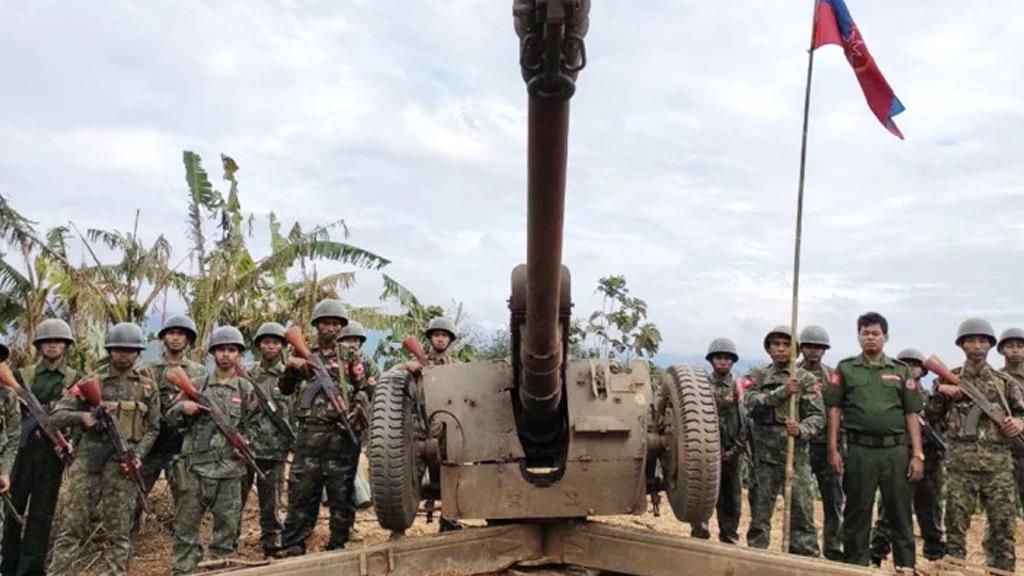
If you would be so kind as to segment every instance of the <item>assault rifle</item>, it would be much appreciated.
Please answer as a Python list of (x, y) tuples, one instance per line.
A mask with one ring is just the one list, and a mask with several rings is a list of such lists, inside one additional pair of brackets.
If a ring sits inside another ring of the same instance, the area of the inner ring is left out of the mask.
[(10, 491), (6, 492), (0, 493), (0, 498), (2, 498), (3, 502), (7, 509), (7, 511), (11, 518), (15, 520), (20, 526), (25, 527), (25, 518), (17, 511), (11, 498)]
[[(990, 402), (984, 394), (969, 382), (963, 380), (949, 369), (937, 356), (933, 355), (921, 363), (925, 368), (933, 372), (945, 381), (956, 386), (963, 392), (997, 425), (1002, 426), (1008, 417), (1012, 416), (1005, 413), (1002, 408)], [(1024, 449), (1024, 434), (1007, 439), (1015, 448)]]
[[(9, 367), (6, 363), (0, 363), (0, 384), (14, 391), (20, 402), (26, 408), (34, 422), (50, 440), (57, 455), (65, 466), (69, 466), (74, 460), (75, 456), (73, 448), (60, 431), (52, 424), (47, 413), (32, 392), (20, 385), (15, 378)], [(23, 439), (26, 433), (31, 432), (31, 428), (27, 431), (23, 430)]]
[(139, 458), (128, 445), (119, 427), (117, 420), (113, 418), (107, 410), (103, 401), (101, 384), (98, 380), (91, 378), (78, 383), (72, 388), (72, 392), (81, 397), (90, 407), (90, 412), (95, 421), (93, 430), (104, 434), (108, 443), (113, 449), (113, 457), (120, 465), (123, 475), (134, 483), (144, 511), (149, 512), (144, 482), (140, 474), (141, 462)]
[(265, 479), (265, 474), (256, 463), (255, 456), (244, 437), (230, 424), (223, 412), (204, 395), (196, 389), (194, 385), (185, 372), (176, 366), (165, 373), (166, 379), (178, 388), (182, 395), (189, 400), (198, 404), (200, 409), (208, 414), (216, 426), (237, 454), (243, 458), (251, 471), (258, 475), (260, 479)]
[(945, 453), (947, 452), (948, 448), (944, 441), (932, 424), (920, 414), (918, 414), (918, 418), (922, 434), (925, 440), (931, 442), (934, 446), (938, 447), (940, 452)]
[(349, 407), (337, 384), (331, 377), (320, 358), (313, 354), (307, 345), (301, 327), (293, 326), (286, 331), (285, 339), (292, 348), (295, 355), (307, 361), (308, 365), (312, 368), (314, 383), (312, 387), (308, 389), (302, 400), (303, 404), (310, 402), (317, 392), (322, 391), (336, 412), (340, 413), (339, 425), (354, 445), (360, 443), (351, 425)]
[(262, 389), (257, 382), (253, 381), (249, 373), (240, 362), (236, 364), (235, 370), (237, 375), (252, 382), (254, 394), (256, 395), (263, 410), (277, 429), (285, 436), (290, 443), (294, 443), (296, 438), (293, 430), (289, 422), (283, 417), (282, 412), (277, 403), (273, 400), (272, 396)]

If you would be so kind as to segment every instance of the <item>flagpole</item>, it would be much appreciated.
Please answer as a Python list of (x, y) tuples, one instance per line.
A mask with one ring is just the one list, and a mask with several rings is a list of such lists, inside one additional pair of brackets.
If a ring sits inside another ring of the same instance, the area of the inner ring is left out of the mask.
[[(808, 51), (808, 61), (805, 92), (799, 174), (795, 231), (791, 315), (791, 345), (789, 371), (790, 377), (796, 377), (796, 362), (798, 354), (798, 313), (802, 231), (807, 145), (809, 113), (814, 52), (814, 39), (816, 27), (817, 10), (820, 0), (814, 0), (814, 7), (810, 45)], [(788, 553), (790, 545), (791, 526), (792, 492), (794, 479), (796, 442), (794, 436), (787, 436), (787, 444), (783, 507), (782, 552)], [(789, 396), (788, 419), (792, 421), (798, 421), (798, 395)]]

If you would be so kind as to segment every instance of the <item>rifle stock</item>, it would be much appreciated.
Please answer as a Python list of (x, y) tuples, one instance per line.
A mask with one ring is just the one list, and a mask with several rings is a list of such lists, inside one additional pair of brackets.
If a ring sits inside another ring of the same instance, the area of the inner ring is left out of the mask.
[[(925, 368), (933, 372), (945, 381), (958, 387), (998, 426), (1002, 426), (1006, 418), (1013, 415), (1007, 414), (998, 406), (989, 401), (981, 391), (969, 382), (963, 380), (951, 370), (936, 355), (932, 355), (922, 363)], [(1009, 442), (1019, 448), (1024, 449), (1024, 435), (1019, 435), (1012, 438), (1006, 438)]]
[(235, 366), (236, 375), (251, 382), (255, 393), (264, 411), (278, 430), (285, 435), (290, 443), (294, 443), (296, 438), (293, 430), (290, 424), (282, 415), (279, 407), (270, 394), (266, 393), (257, 382), (253, 381), (249, 372), (239, 361)]
[(69, 466), (74, 460), (75, 456), (73, 448), (60, 431), (50, 421), (48, 415), (32, 392), (20, 385), (14, 376), (7, 363), (0, 363), (0, 384), (14, 391), (20, 402), (28, 411), (39, 427), (52, 443), (54, 450), (64, 465)]
[(429, 360), (418, 338), (415, 336), (410, 335), (405, 338), (402, 343), (404, 349), (410, 353), (419, 363), (425, 367), (429, 364)]

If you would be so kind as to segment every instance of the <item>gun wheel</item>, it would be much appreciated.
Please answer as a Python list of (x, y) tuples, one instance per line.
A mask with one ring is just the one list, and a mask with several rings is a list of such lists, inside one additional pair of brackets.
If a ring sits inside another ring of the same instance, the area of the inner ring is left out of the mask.
[(413, 524), (420, 502), (421, 483), (425, 467), (417, 446), (417, 429), (419, 425), (415, 401), (407, 390), (411, 377), (404, 371), (393, 371), (382, 376), (374, 391), (369, 435), (368, 454), (373, 503), (379, 523), (383, 528), (401, 533)]
[(708, 377), (701, 369), (688, 365), (673, 365), (668, 368), (661, 387), (658, 420), (659, 432), (672, 440), (659, 457), (666, 492), (675, 516), (681, 521), (693, 523), (707, 520), (713, 513), (717, 502), (720, 476), (720, 451), (718, 422), (715, 398)]

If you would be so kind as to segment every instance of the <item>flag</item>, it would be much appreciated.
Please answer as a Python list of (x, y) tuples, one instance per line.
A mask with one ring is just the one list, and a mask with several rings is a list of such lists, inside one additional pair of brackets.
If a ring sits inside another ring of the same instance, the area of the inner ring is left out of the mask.
[(828, 44), (835, 44), (842, 47), (847, 58), (853, 69), (871, 110), (885, 128), (898, 137), (904, 139), (892, 118), (906, 109), (888, 84), (870, 53), (856, 24), (850, 14), (844, 0), (819, 0), (815, 17), (812, 50)]

